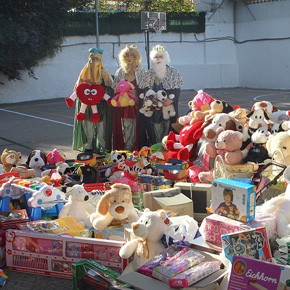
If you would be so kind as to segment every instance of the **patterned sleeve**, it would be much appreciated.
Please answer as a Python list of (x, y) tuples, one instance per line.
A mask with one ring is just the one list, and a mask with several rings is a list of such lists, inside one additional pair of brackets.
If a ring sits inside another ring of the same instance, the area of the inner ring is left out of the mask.
[(105, 86), (110, 87), (111, 87), (113, 83), (113, 79), (111, 75), (106, 69), (102, 69), (102, 78)]
[(121, 79), (124, 79), (124, 70), (123, 72), (122, 68), (120, 68), (116, 71), (113, 81), (112, 88), (115, 89), (118, 83)]

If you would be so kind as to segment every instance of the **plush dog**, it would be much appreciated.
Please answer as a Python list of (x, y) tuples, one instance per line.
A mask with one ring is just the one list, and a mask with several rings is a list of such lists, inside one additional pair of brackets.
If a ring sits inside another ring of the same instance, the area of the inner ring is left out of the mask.
[(75, 185), (67, 189), (65, 194), (68, 198), (68, 200), (65, 204), (62, 209), (59, 213), (59, 218), (65, 217), (69, 215), (71, 216), (85, 227), (89, 227), (93, 225), (90, 220), (90, 215), (96, 211), (96, 204), (92, 202), (92, 198), (90, 198), (90, 193), (88, 193), (82, 185)]
[[(162, 110), (163, 119), (165, 120), (169, 120), (171, 118), (169, 117), (173, 117), (177, 114), (176, 113), (173, 103), (173, 100), (175, 96), (174, 94), (170, 94), (168, 95), (165, 90), (158, 90), (156, 94), (159, 101), (161, 101), (163, 105)], [(168, 105), (165, 104), (170, 100), (172, 100), (172, 102)]]
[(123, 220), (128, 219), (128, 223), (132, 223), (138, 219), (138, 214), (134, 207), (132, 200), (132, 194), (130, 186), (121, 183), (117, 183), (112, 185), (110, 190), (105, 193), (100, 199), (98, 203), (96, 212), (91, 215), (90, 219), (94, 228), (100, 230), (106, 229), (114, 219), (119, 221)]
[(33, 150), (28, 157), (27, 162), (26, 160), (26, 165), (30, 168), (34, 169), (36, 178), (37, 177), (41, 177), (42, 169), (41, 169), (45, 164), (46, 166), (46, 155), (45, 153), (40, 151), (41, 150)]
[(107, 169), (105, 173), (105, 175), (111, 183), (119, 179), (123, 176), (124, 170), (120, 168), (119, 167), (118, 165), (123, 162), (127, 159), (127, 154), (124, 152), (112, 151), (110, 155), (110, 158), (112, 166)]
[(150, 89), (144, 93), (146, 94), (142, 93), (139, 96), (140, 99), (143, 99), (143, 104), (139, 111), (139, 112), (143, 114), (147, 117), (152, 117), (153, 114), (155, 110), (161, 110), (163, 106), (162, 102), (157, 98), (157, 94), (154, 90)]

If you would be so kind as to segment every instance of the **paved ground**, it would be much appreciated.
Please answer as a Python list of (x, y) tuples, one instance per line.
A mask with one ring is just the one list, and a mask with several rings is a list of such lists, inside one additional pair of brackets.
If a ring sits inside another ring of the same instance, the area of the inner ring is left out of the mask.
[[(56, 148), (63, 151), (68, 159), (75, 158), (78, 152), (71, 150), (73, 123), (73, 118), (74, 110), (67, 108), (63, 99), (52, 99), (43, 101), (8, 104), (0, 105), (0, 154), (5, 148), (17, 150), (21, 152), (24, 163), (32, 149), (39, 149), (45, 152), (49, 152)], [(223, 89), (203, 89), (217, 99), (225, 100), (232, 105), (239, 105), (246, 108), (251, 108), (254, 102), (262, 100), (267, 100), (271, 102), (280, 109), (290, 109), (290, 91), (257, 89), (237, 88)], [(46, 289), (51, 290), (58, 289), (72, 289), (72, 285), (71, 281), (67, 280), (35, 275), (25, 274), (3, 270), (10, 277), (4, 289), (9, 290), (24, 290), (29, 289), (39, 290)], [(187, 103), (195, 96), (196, 92), (192, 90), (186, 90), (181, 93), (179, 106), (180, 114), (184, 114), (188, 111)]]

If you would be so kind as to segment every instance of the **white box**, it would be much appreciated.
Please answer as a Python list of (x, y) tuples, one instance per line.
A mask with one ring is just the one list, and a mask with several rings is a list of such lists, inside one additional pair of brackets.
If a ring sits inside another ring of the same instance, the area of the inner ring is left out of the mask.
[(208, 214), (206, 208), (210, 207), (212, 190), (212, 185), (210, 184), (195, 183), (181, 182), (177, 182), (174, 186), (180, 188), (182, 193), (192, 200), (193, 201), (193, 205), (194, 219), (199, 222), (201, 222)]
[(188, 215), (193, 217), (193, 209), (192, 200), (183, 194), (181, 192), (180, 188), (170, 188), (168, 189), (164, 189), (146, 192), (143, 193), (143, 198), (144, 208), (148, 208), (153, 211), (160, 209), (170, 210), (174, 212), (178, 215)]

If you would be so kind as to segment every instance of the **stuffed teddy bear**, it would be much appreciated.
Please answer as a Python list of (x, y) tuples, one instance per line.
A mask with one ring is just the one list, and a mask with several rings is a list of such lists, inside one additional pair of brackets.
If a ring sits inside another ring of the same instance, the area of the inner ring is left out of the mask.
[(131, 223), (131, 229), (133, 234), (131, 239), (122, 246), (119, 252), (120, 257), (124, 259), (134, 258), (132, 260), (125, 269), (123, 273), (127, 273), (136, 271), (139, 267), (143, 265), (150, 260), (156, 255), (162, 252), (165, 248), (165, 247), (162, 241), (163, 234), (170, 228), (170, 222), (164, 210), (156, 211), (150, 211), (149, 209), (145, 209), (143, 213), (136, 222)]
[(92, 202), (92, 198), (90, 198), (90, 193), (88, 193), (82, 185), (75, 185), (71, 187), (68, 187), (65, 194), (68, 199), (59, 213), (58, 217), (60, 218), (65, 217), (70, 215), (71, 216), (85, 227), (91, 227), (92, 225), (90, 220), (90, 216), (96, 211), (96, 204)]
[[(219, 133), (214, 146), (212, 144), (208, 143), (205, 149), (205, 153), (212, 158), (216, 158), (217, 156), (221, 157), (224, 163), (232, 165), (239, 164), (243, 163), (243, 159), (249, 151), (248, 147), (242, 151), (241, 149), (243, 142), (243, 135), (241, 132), (232, 130), (226, 130)], [(210, 182), (213, 180), (214, 176), (213, 170), (206, 172), (200, 172), (198, 175), (200, 182)]]
[(115, 89), (115, 96), (110, 99), (109, 100), (109, 104), (110, 102), (112, 106), (117, 107), (121, 107), (134, 106), (135, 104), (135, 99), (136, 97), (133, 91), (135, 88), (135, 86), (131, 83), (123, 79), (119, 81)]
[(167, 137), (166, 143), (166, 147), (168, 151), (168, 158), (173, 158), (181, 160), (187, 161), (194, 156), (195, 152), (195, 146), (200, 138), (202, 137), (203, 129), (202, 125), (204, 121), (200, 121), (193, 124), (184, 126), (178, 134), (176, 134), (172, 131), (170, 131)]
[(1, 162), (3, 166), (3, 168), (5, 172), (9, 172), (12, 168), (16, 166), (16, 164), (20, 161), (21, 157), (21, 153), (14, 150), (10, 150), (6, 148), (5, 148), (2, 153), (1, 156)]
[(97, 104), (101, 102), (104, 98), (107, 102), (110, 97), (108, 96), (110, 95), (105, 94), (105, 87), (99, 84), (93, 84), (91, 85), (87, 83), (83, 82), (76, 87), (76, 88), (70, 97), (65, 99), (66, 103), (68, 107), (72, 108), (77, 97), (78, 98), (79, 98), (81, 104), (80, 109), (76, 116), (77, 121), (81, 121), (85, 120), (86, 116), (85, 112), (86, 112), (87, 107), (90, 106), (92, 110), (91, 122), (92, 122), (96, 123), (100, 121), (100, 116), (97, 109)]
[(270, 135), (268, 140), (266, 144), (266, 148), (270, 157), (271, 157), (273, 161), (289, 166), (290, 164), (290, 131), (286, 131), (284, 132), (280, 132), (274, 135)]
[[(168, 120), (171, 118), (169, 117), (174, 117), (176, 114), (175, 108), (174, 107), (173, 100), (175, 96), (174, 94), (170, 94), (168, 95), (165, 90), (158, 90), (156, 94), (158, 100), (162, 102), (162, 112), (163, 118), (164, 120)], [(170, 103), (172, 104), (166, 105), (165, 106), (165, 102), (166, 102), (169, 100), (173, 101)]]
[(139, 96), (140, 99), (143, 99), (143, 104), (141, 108), (140, 107), (139, 112), (143, 114), (147, 117), (152, 117), (153, 114), (155, 110), (161, 110), (163, 106), (162, 102), (157, 98), (157, 94), (154, 90), (150, 89), (148, 90), (147, 90), (145, 94), (143, 93), (142, 92)]
[(119, 221), (127, 219), (129, 224), (137, 220), (139, 216), (138, 215), (137, 211), (134, 207), (132, 200), (132, 194), (131, 189), (129, 185), (118, 183), (116, 183), (111, 186), (111, 189), (104, 194), (100, 199), (97, 206), (96, 212), (91, 215), (90, 219), (94, 228), (100, 230), (106, 229), (114, 219)]

